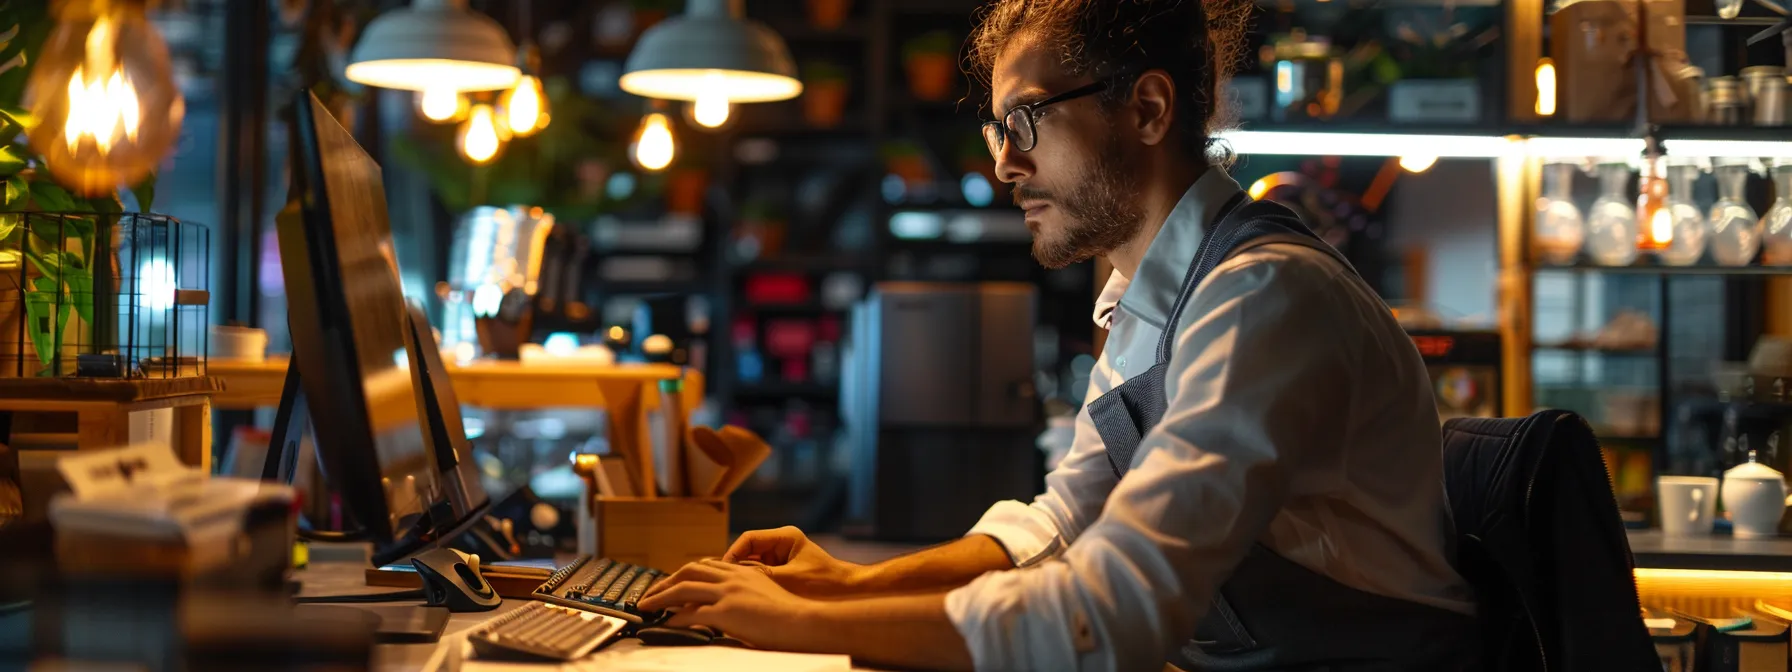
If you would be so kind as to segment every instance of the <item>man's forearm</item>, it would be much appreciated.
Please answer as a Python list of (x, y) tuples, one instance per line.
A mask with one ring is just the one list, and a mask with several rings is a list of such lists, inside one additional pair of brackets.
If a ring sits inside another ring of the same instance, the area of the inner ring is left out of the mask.
[(814, 635), (812, 651), (850, 655), (855, 662), (883, 667), (936, 670), (969, 670), (973, 668), (973, 659), (962, 637), (948, 617), (943, 593), (871, 598), (825, 603), (812, 614), (810, 626)]
[(865, 567), (853, 583), (858, 593), (886, 593), (937, 592), (961, 586), (987, 572), (1011, 569), (1015, 566), (1007, 553), (993, 538), (980, 534), (973, 534), (949, 543), (905, 555)]

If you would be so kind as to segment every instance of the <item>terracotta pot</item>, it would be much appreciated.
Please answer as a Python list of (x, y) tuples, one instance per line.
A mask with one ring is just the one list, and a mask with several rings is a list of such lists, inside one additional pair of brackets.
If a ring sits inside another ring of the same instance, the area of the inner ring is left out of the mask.
[(886, 169), (888, 173), (898, 176), (911, 186), (915, 186), (931, 182), (933, 178), (931, 171), (921, 156), (897, 156), (886, 159)]
[(700, 170), (677, 170), (670, 176), (667, 189), (668, 210), (673, 213), (696, 215), (701, 214), (708, 182), (707, 172)]
[(905, 67), (911, 92), (916, 98), (927, 101), (945, 101), (951, 96), (957, 72), (957, 62), (953, 55), (946, 54), (917, 54), (905, 58)]
[(851, 0), (808, 0), (807, 4), (809, 21), (812, 26), (818, 29), (829, 30), (837, 29), (843, 25), (850, 11)]
[(813, 126), (828, 128), (838, 126), (843, 120), (849, 89), (846, 82), (839, 81), (812, 82), (805, 86), (802, 103), (805, 121)]

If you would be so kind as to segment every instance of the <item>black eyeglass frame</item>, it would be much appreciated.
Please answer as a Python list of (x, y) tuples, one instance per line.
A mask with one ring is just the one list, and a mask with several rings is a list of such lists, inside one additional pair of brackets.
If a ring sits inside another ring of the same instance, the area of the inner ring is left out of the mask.
[(1131, 73), (1122, 72), (1103, 78), (1095, 82), (1054, 95), (1037, 102), (1017, 105), (1009, 110), (1002, 119), (984, 121), (981, 128), (987, 148), (993, 156), (999, 156), (1006, 143), (1011, 137), (1020, 140), (1022, 135), (1012, 130), (1021, 124), (1012, 123), (1017, 113), (1024, 115), (1018, 119), (1028, 128), (1025, 137), (1028, 141), (1017, 147), (1020, 152), (1030, 152), (1037, 144), (1036, 114), (1039, 109), (1059, 103), (1103, 92)]

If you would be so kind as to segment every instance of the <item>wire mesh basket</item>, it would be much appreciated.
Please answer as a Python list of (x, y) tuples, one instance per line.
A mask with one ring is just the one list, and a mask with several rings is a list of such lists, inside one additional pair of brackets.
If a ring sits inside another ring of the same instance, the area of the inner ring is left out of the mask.
[(174, 378), (205, 375), (208, 327), (209, 232), (205, 227), (162, 215), (130, 213), (31, 213), (0, 213), (0, 377), (40, 377)]

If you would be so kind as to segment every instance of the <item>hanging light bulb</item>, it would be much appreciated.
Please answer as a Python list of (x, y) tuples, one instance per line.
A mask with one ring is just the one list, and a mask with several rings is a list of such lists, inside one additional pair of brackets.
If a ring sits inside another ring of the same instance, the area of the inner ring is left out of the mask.
[(443, 123), (458, 121), (465, 118), (469, 108), (469, 102), (459, 92), (448, 88), (436, 88), (417, 92), (415, 96), (420, 117), (430, 122)]
[(457, 147), (464, 158), (476, 165), (484, 165), (494, 160), (508, 138), (507, 126), (498, 122), (496, 113), (490, 104), (482, 103), (472, 106), (467, 119), (460, 128), (457, 134)]
[(690, 104), (691, 110), (691, 118), (700, 126), (713, 129), (722, 127), (729, 119), (731, 115), (731, 105), (722, 95), (703, 95)]
[(631, 148), (631, 156), (636, 164), (645, 170), (656, 171), (666, 168), (673, 160), (676, 149), (668, 118), (662, 113), (654, 112), (644, 116)]
[(145, 15), (143, 1), (93, 0), (57, 3), (57, 22), (29, 79), (27, 93), (30, 111), (39, 123), (27, 131), (31, 146), (45, 157), (45, 164), (54, 179), (82, 197), (111, 194), (121, 185), (135, 183), (148, 175), (173, 148), (184, 116), (184, 101), (174, 82), (166, 44)]
[(501, 95), (499, 102), (502, 120), (512, 134), (519, 137), (526, 137), (546, 127), (548, 120), (548, 105), (540, 78), (535, 75), (539, 70), (539, 54), (533, 44), (527, 42), (519, 51), (518, 61), (520, 70), (524, 73), (518, 80), (516, 84)]
[(1668, 202), (1669, 188), (1662, 165), (1662, 157), (1657, 153), (1653, 153), (1643, 159), (1642, 173), (1638, 185), (1639, 194), (1637, 209), (1637, 218), (1640, 225), (1638, 249), (1646, 251), (1659, 251), (1667, 248), (1673, 240), (1673, 216)]
[(1412, 173), (1423, 173), (1435, 164), (1439, 157), (1424, 155), (1406, 155), (1399, 158), (1399, 163), (1402, 168)]

